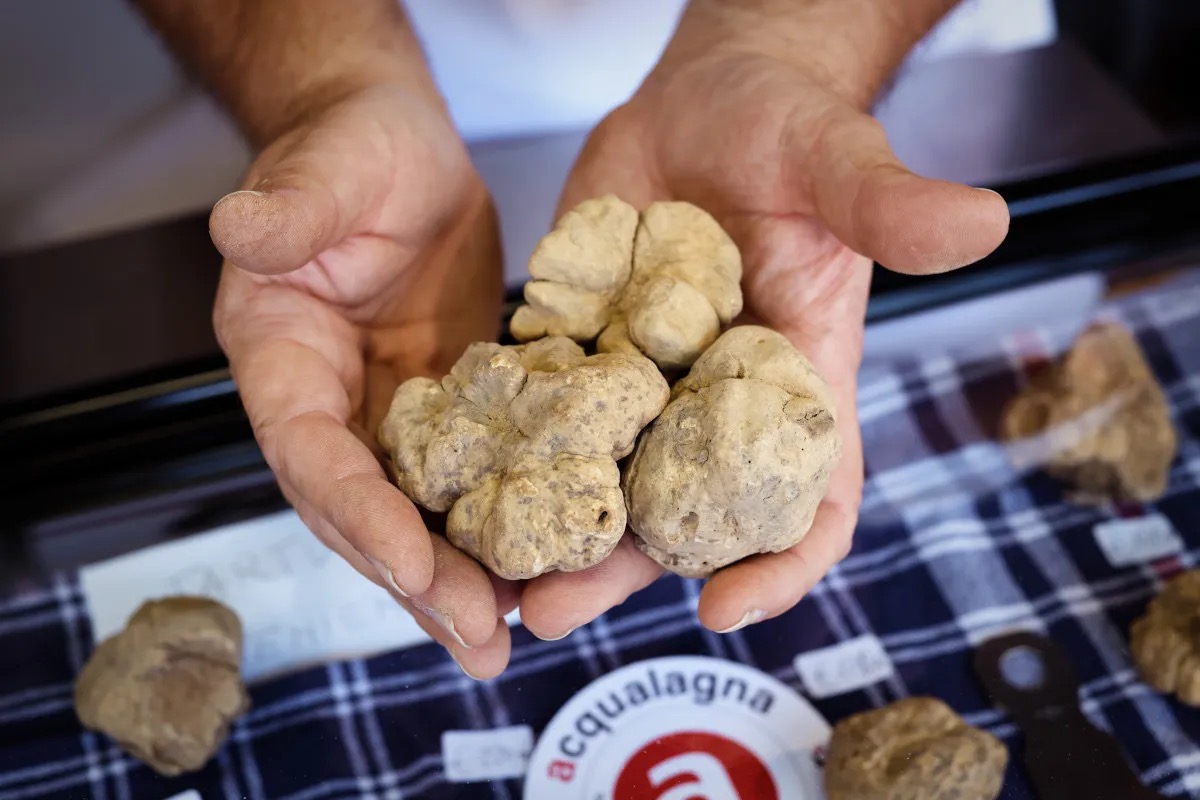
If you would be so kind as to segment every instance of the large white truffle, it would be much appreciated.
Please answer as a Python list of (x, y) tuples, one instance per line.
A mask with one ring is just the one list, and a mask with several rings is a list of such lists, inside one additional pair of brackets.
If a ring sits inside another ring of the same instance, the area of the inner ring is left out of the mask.
[(610, 553), (627, 527), (616, 461), (628, 455), (640, 430), (663, 409), (670, 390), (653, 363), (641, 355), (607, 354), (588, 356), (568, 338), (553, 337), (519, 346), (479, 343), (471, 345), (442, 382), (424, 378), (410, 379), (397, 389), (379, 438), (392, 455), (398, 485), (412, 500), (434, 511), (449, 511), (446, 533), (450, 541), (505, 579), (525, 579), (553, 570), (574, 571), (596, 564)]
[(540, 241), (528, 266), (533, 280), (525, 286), (526, 304), (516, 311), (509, 329), (520, 342), (559, 334), (583, 343), (595, 339), (599, 352), (642, 352), (664, 370), (688, 368), (742, 309), (740, 255), (735, 244), (716, 221), (701, 208), (685, 202), (654, 202), (641, 216), (633, 207), (612, 195), (586, 201), (564, 215), (554, 230)]
[(780, 334), (759, 326), (742, 326), (725, 332), (696, 362), (687, 376), (675, 386), (669, 405), (641, 437), (623, 481), (631, 527), (641, 549), (673, 573), (699, 578), (751, 554), (782, 551), (795, 545), (808, 532), (842, 448), (828, 387), (804, 356)]

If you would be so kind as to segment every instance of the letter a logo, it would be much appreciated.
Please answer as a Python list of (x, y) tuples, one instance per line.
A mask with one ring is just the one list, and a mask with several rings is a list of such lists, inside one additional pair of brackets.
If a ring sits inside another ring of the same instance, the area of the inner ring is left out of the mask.
[(777, 787), (768, 770), (754, 754), (738, 743), (714, 734), (702, 732), (682, 732), (653, 740), (631, 758), (617, 779), (613, 795), (616, 800), (778, 800)]

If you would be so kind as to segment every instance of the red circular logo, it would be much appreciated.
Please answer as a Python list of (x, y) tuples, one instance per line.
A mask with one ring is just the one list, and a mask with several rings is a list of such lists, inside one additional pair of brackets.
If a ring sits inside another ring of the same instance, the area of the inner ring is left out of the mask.
[(676, 733), (656, 739), (646, 745), (628, 761), (617, 780), (614, 790), (614, 800), (778, 800), (778, 791), (772, 776), (755, 754), (736, 742), (712, 733), (692, 731)]

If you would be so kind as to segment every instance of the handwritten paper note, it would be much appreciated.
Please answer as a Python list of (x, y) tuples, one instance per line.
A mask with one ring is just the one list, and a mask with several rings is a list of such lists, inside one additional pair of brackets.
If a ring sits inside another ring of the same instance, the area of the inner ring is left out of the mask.
[[(239, 613), (245, 632), (244, 674), (248, 682), (332, 660), (362, 657), (431, 641), (389, 594), (366, 579), (319, 542), (294, 513), (289, 511), (218, 529), (90, 566), (81, 571), (82, 588), (97, 641), (119, 632), (142, 601), (177, 594), (206, 596), (224, 603)], [(520, 621), (516, 611), (507, 618), (510, 625)]]
[(1147, 563), (1161, 558), (1179, 553), (1184, 549), (1184, 544), (1169, 519), (1156, 513), (1136, 518), (1108, 520), (1097, 524), (1093, 531), (1096, 541), (1110, 563), (1115, 567), (1121, 567)]
[(444, 731), (441, 739), (444, 767), (447, 780), (457, 783), (477, 782), (522, 777), (525, 773), (533, 747), (533, 736), (531, 728), (527, 724), (486, 730)]
[(820, 650), (803, 653), (795, 657), (794, 665), (808, 693), (814, 698), (823, 698), (864, 688), (890, 677), (893, 673), (893, 664), (878, 638), (872, 635), (864, 635)]

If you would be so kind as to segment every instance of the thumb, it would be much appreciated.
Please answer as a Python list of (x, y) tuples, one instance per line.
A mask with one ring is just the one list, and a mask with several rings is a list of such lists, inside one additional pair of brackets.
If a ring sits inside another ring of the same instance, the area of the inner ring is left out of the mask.
[(1008, 233), (1009, 217), (1007, 205), (999, 193), (949, 182), (922, 178), (907, 170), (893, 154), (881, 125), (871, 117), (846, 108), (823, 129), (817, 141), (806, 149), (816, 213), (840, 241), (855, 251), (895, 271), (911, 274), (931, 274), (951, 270), (976, 262), (996, 249)]
[(213, 208), (209, 220), (210, 237), (223, 256), (242, 269), (258, 274), (275, 275), (298, 269), (358, 230), (369, 209), (378, 204), (381, 180), (379, 170), (361, 169), (362, 158), (349, 157), (322, 143), (319, 131), (308, 135), (271, 162), (252, 189), (233, 192), (220, 199)]

